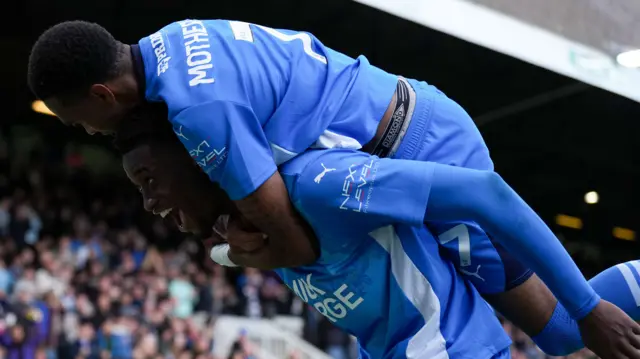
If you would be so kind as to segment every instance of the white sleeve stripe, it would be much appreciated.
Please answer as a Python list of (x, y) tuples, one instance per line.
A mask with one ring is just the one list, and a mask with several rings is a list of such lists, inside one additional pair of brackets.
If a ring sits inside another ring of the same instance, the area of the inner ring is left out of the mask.
[(632, 261), (626, 262), (627, 265), (631, 265), (636, 272), (637, 275), (640, 276), (640, 262), (636, 260)]
[[(635, 301), (636, 305), (640, 307), (640, 287), (637, 281), (630, 268), (623, 264), (618, 264), (616, 267), (620, 270), (630, 290)], [(638, 270), (637, 263), (634, 265), (635, 261), (630, 264), (633, 265), (636, 270)]]

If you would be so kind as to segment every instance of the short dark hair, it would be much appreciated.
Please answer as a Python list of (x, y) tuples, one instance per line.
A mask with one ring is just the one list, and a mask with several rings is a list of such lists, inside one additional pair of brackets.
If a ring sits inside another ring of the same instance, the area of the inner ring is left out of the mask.
[(52, 97), (69, 98), (80, 95), (89, 88), (92, 84), (104, 82), (118, 75), (120, 66), (118, 65), (123, 46), (104, 28), (98, 24), (82, 21), (68, 21), (56, 25), (48, 29), (38, 38), (31, 51), (28, 67), (28, 83), (32, 92), (40, 99), (47, 99)]
[(158, 142), (164, 145), (175, 145), (181, 147), (179, 140), (175, 134), (172, 126), (168, 118), (168, 110), (165, 103), (144, 103), (132, 111), (116, 131), (113, 143), (121, 155), (125, 155), (142, 144), (154, 142)]

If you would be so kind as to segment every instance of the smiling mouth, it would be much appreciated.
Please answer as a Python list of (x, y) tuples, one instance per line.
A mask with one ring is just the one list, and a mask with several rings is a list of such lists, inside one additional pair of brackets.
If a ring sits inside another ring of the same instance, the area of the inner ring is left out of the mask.
[(183, 212), (181, 210), (177, 210), (177, 214), (176, 212), (172, 212), (171, 216), (175, 224), (181, 232), (185, 233), (189, 233), (191, 231), (185, 226), (186, 222)]
[(154, 214), (161, 216), (161, 218), (165, 219), (169, 216), (178, 229), (182, 232), (187, 232), (184, 226), (185, 221), (184, 216), (181, 210), (174, 211), (174, 208), (169, 208), (159, 212), (153, 211)]
[(155, 214), (159, 214), (162, 218), (165, 218), (168, 214), (172, 212), (173, 208), (169, 208), (169, 209), (164, 210), (159, 213), (155, 213), (155, 210), (154, 212)]

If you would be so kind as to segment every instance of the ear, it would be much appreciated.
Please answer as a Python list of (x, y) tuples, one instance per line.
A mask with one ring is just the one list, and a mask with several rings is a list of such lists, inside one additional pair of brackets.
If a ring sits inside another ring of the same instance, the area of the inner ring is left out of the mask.
[(101, 84), (93, 84), (90, 89), (90, 95), (102, 101), (111, 104), (116, 102), (115, 96), (111, 90), (105, 85)]

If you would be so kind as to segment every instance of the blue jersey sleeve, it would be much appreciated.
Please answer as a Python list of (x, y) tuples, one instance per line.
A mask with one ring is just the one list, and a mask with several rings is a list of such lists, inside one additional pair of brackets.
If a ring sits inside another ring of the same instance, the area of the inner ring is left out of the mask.
[(539, 275), (569, 312), (573, 318), (580, 319), (588, 314), (598, 303), (600, 298), (589, 285), (569, 255), (554, 234), (542, 220), (494, 171), (480, 171), (444, 165), (436, 165), (432, 179), (432, 190), (424, 220), (471, 220), (476, 222), (520, 261), (527, 265)]
[(276, 170), (276, 166), (271, 155), (271, 150), (260, 124), (250, 108), (229, 101), (213, 101), (189, 107), (182, 111), (172, 118), (172, 123), (176, 134), (188, 151), (191, 156), (208, 175), (212, 181), (219, 183), (232, 200), (242, 199), (253, 192), (265, 182)]
[(361, 231), (375, 229), (392, 224), (422, 225), (423, 218), (430, 191), (430, 178), (433, 172), (433, 167), (430, 163), (400, 160), (383, 159), (361, 152), (342, 150), (330, 150), (308, 163), (298, 176), (293, 196), (294, 203), (310, 222), (329, 223), (333, 226), (357, 228)]

